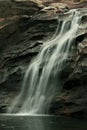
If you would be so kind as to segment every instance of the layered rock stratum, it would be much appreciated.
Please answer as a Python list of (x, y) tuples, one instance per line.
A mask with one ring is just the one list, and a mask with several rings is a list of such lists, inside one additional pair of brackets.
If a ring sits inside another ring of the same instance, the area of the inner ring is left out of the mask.
[[(73, 1), (65, 0), (30, 0), (24, 1), (12, 0), (8, 0), (6, 1), (0, 1), (0, 112), (2, 113), (6, 112), (6, 111), (13, 99), (18, 94), (21, 89), (24, 74), (26, 71), (28, 66), (31, 61), (39, 52), (41, 47), (44, 43), (44, 41), (45, 41), (51, 38), (55, 32), (58, 22), (58, 17), (55, 16), (59, 16), (62, 22), (67, 16), (63, 14), (71, 9), (87, 8), (87, 1), (85, 0), (71, 0)], [(57, 115), (75, 116), (78, 117), (86, 117), (87, 119), (87, 16), (85, 12), (83, 10), (83, 16), (81, 20), (81, 24), (80, 26), (77, 34), (75, 43), (73, 45), (72, 49), (72, 53), (68, 58), (66, 67), (61, 74), (61, 78), (64, 82), (64, 84), (60, 94), (58, 93), (54, 98), (51, 104), (49, 113)]]

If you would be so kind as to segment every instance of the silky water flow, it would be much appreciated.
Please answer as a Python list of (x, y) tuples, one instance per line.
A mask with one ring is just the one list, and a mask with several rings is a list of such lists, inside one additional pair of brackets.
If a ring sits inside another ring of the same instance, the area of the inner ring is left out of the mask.
[(77, 33), (81, 17), (79, 14), (80, 14), (80, 12), (75, 10), (68, 11), (69, 15), (60, 25), (59, 18), (58, 21), (58, 26), (55, 35), (48, 41), (44, 42), (44, 43), (39, 54), (38, 55), (31, 63), (28, 68), (24, 77), (23, 85), (21, 91), (18, 96), (14, 99), (12, 104), (11, 105), (8, 110), (8, 113), (12, 113), (29, 114), (47, 114), (49, 109), (49, 104), (50, 106), (51, 101), (56, 93), (57, 92), (61, 90), (62, 86), (62, 81), (60, 81), (60, 74), (63, 69), (65, 66), (66, 59), (68, 58), (71, 46), (74, 41), (76, 37), (76, 33)]

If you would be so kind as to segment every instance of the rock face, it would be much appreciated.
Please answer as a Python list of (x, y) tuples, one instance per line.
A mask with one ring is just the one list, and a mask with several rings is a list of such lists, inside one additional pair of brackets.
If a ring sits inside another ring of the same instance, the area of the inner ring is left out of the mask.
[[(6, 2), (0, 2), (0, 57), (0, 112), (6, 112), (6, 110), (9, 105), (15, 96), (17, 95), (21, 88), (24, 74), (31, 60), (39, 53), (40, 49), (43, 44), (45, 40), (50, 39), (54, 33), (57, 27), (58, 22), (56, 16), (61, 14), (61, 21), (68, 17), (64, 15), (64, 13), (72, 8), (84, 7), (86, 8), (87, 3), (86, 1), (76, 2), (69, 2), (68, 0), (64, 1), (55, 0), (54, 2), (50, 0), (50, 2), (45, 0), (38, 3), (33, 0), (24, 2), (11, 1), (9, 0)], [(53, 100), (50, 107), (50, 113), (58, 115), (58, 114), (70, 116), (77, 116), (86, 117), (87, 111), (87, 80), (86, 82), (87, 76), (87, 23), (87, 16), (85, 12), (83, 10), (83, 16), (81, 20), (81, 24), (78, 31), (75, 44), (73, 44), (72, 49), (73, 54), (69, 56), (67, 60), (67, 64), (66, 69), (64, 69), (61, 75), (61, 80), (65, 81), (64, 82), (63, 89), (62, 87), (61, 93), (56, 95)]]
[(85, 25), (87, 21), (87, 15), (86, 15), (82, 17), (81, 21), (81, 25), (80, 25), (76, 40), (75, 45), (73, 45), (73, 52), (71, 56), (69, 58), (67, 62), (68, 62), (67, 67), (65, 67), (69, 70), (63, 70), (62, 75), (61, 73), (61, 78), (64, 82), (64, 84), (61, 93), (55, 97), (54, 98), (50, 111), (50, 113), (57, 114), (66, 115), (68, 116), (83, 117), (87, 118), (87, 80), (86, 82), (87, 78), (87, 25)]

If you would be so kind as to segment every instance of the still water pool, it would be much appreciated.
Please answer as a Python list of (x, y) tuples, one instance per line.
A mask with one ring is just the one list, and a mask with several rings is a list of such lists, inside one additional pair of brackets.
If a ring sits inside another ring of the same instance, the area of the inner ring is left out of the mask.
[(32, 116), (20, 115), (22, 116), (18, 115), (19, 116), (15, 115), (0, 115), (0, 130), (87, 130), (87, 120), (79, 119), (72, 118), (66, 117), (68, 118), (63, 117), (51, 116)]

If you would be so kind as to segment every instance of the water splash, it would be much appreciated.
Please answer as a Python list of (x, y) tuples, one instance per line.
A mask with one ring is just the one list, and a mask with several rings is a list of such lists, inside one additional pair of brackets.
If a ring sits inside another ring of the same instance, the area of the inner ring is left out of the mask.
[[(43, 114), (48, 112), (49, 105), (52, 99), (56, 92), (61, 90), (62, 86), (62, 84), (59, 77), (61, 72), (64, 68), (66, 60), (68, 57), (70, 49), (72, 44), (75, 39), (76, 35), (79, 25), (80, 18), (79, 13), (79, 11), (73, 10), (69, 12), (70, 14), (68, 18), (63, 22), (62, 23), (61, 27), (58, 26), (58, 27), (55, 34), (52, 39), (44, 43), (40, 52), (36, 58), (32, 62), (29, 66), (29, 67), (25, 75), (22, 89), (20, 93), (16, 99), (14, 100), (12, 104), (8, 110), (8, 113), (18, 113), (37, 114)], [(60, 32), (59, 30), (60, 27)], [(60, 25), (59, 23), (58, 25)]]

